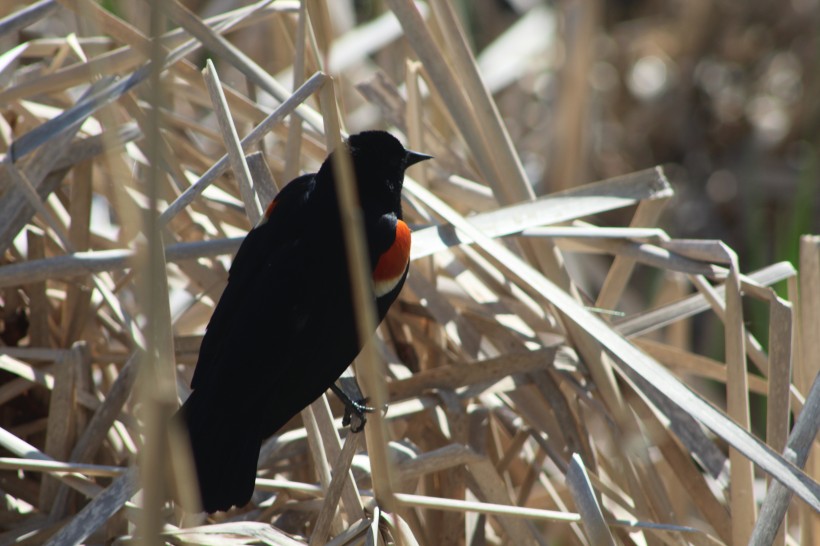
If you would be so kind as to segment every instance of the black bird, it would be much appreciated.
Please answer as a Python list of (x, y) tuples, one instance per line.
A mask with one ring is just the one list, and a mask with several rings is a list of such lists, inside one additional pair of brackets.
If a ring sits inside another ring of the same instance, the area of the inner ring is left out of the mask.
[[(263, 218), (246, 236), (232, 263), (226, 288), (208, 324), (191, 385), (193, 391), (177, 414), (187, 424), (204, 510), (212, 512), (246, 504), (252, 495), (261, 443), (333, 385), (362, 348), (358, 338), (334, 180), (332, 159), (329, 155), (317, 173), (306, 174), (291, 181), (269, 205)], [(380, 322), (402, 288), (409, 268), (410, 230), (402, 220), (401, 193), (405, 168), (431, 157), (405, 149), (396, 138), (384, 131), (369, 131), (350, 136), (346, 145), (351, 154), (373, 276), (373, 295)]]

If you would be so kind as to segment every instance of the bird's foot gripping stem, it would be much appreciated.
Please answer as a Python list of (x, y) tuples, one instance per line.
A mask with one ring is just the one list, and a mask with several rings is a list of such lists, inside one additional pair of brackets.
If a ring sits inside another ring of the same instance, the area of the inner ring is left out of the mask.
[[(350, 425), (352, 432), (357, 433), (363, 430), (367, 420), (365, 414), (374, 412), (375, 408), (367, 406), (367, 398), (354, 401), (338, 386), (334, 383), (330, 388), (344, 404), (345, 409), (342, 424), (346, 426)], [(353, 416), (356, 416), (356, 422), (353, 422)]]

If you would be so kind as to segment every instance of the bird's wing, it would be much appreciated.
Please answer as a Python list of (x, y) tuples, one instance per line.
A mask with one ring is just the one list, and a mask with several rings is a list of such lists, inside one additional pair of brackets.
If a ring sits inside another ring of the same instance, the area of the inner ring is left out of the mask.
[[(254, 348), (236, 346), (246, 336), (242, 334), (242, 328), (260, 320), (265, 312), (269, 324), (276, 321), (270, 317), (287, 317), (286, 307), (292, 307), (297, 295), (300, 281), (299, 271), (306, 259), (303, 237), (305, 208), (313, 183), (313, 175), (303, 175), (285, 186), (268, 207), (262, 221), (250, 231), (242, 243), (231, 265), (228, 282), (206, 329), (191, 386), (196, 389), (206, 383), (220, 366), (233, 366), (227, 361), (229, 351), (244, 353)], [(282, 332), (269, 332), (264, 339), (271, 340), (285, 334), (289, 326), (285, 324)], [(263, 302), (274, 307), (264, 308)], [(290, 326), (298, 325), (293, 321)]]

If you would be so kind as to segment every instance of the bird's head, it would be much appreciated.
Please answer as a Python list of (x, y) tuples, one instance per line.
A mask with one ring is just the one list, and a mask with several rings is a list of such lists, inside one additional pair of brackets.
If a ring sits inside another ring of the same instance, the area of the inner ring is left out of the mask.
[[(375, 130), (358, 133), (350, 136), (345, 143), (350, 154), (359, 191), (360, 202), (364, 210), (381, 213), (393, 211), (401, 218), (401, 194), (405, 169), (414, 164), (432, 157), (428, 155), (408, 150), (392, 135), (385, 131)], [(331, 167), (329, 160), (322, 168)]]

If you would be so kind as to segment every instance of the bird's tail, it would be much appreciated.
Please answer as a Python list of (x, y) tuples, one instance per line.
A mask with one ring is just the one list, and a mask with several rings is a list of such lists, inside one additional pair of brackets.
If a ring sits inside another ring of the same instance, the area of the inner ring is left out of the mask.
[(187, 428), (198, 480), (202, 509), (210, 513), (220, 510), (228, 510), (233, 506), (242, 506), (249, 502), (253, 492), (261, 440), (253, 420), (244, 419), (236, 408), (215, 408), (194, 391), (176, 415), (174, 419), (181, 419)]

